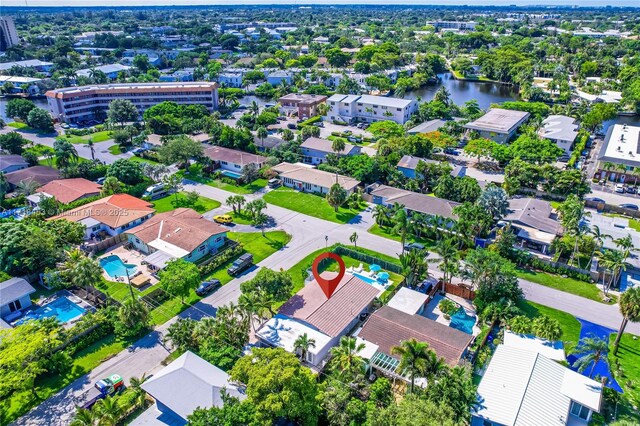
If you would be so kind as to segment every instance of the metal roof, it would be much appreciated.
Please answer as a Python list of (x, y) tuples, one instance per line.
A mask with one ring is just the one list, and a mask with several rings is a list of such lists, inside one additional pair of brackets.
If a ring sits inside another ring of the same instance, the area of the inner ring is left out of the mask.
[(1, 303), (3, 305), (35, 292), (35, 288), (25, 280), (17, 277), (14, 277), (0, 283), (0, 297)]

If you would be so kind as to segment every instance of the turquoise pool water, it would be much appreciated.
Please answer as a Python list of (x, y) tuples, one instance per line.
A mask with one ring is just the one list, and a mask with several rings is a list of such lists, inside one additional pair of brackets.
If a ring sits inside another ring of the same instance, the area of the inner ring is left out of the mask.
[(466, 314), (465, 310), (461, 307), (455, 314), (451, 316), (450, 327), (454, 328), (469, 334), (473, 334), (473, 326), (475, 325), (476, 319), (474, 316), (470, 316)]
[(241, 175), (243, 174), (235, 172), (226, 170), (222, 170), (221, 173), (222, 175), (233, 178), (234, 179), (239, 179), (243, 176)]
[(102, 268), (106, 271), (109, 276), (113, 278), (122, 277), (126, 277), (128, 272), (129, 276), (134, 275), (137, 270), (137, 266), (130, 264), (126, 264), (116, 255), (111, 255), (100, 260), (100, 264)]
[(26, 313), (25, 316), (15, 323), (18, 325), (30, 320), (35, 320), (53, 317), (57, 318), (60, 322), (65, 323), (70, 321), (84, 314), (86, 310), (65, 297), (59, 297), (59, 298), (43, 306)]

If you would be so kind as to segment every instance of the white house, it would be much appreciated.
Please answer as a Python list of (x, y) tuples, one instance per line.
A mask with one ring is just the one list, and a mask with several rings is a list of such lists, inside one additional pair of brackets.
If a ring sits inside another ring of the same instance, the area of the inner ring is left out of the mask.
[(30, 306), (31, 306), (30, 294), (34, 293), (36, 291), (25, 279), (14, 277), (0, 283), (0, 293), (2, 297), (0, 299), (0, 318), (5, 318), (9, 321), (11, 321), (13, 316), (19, 317), (19, 314), (14, 314)]
[(215, 167), (220, 169), (223, 175), (236, 179), (241, 178), (242, 169), (249, 164), (255, 165), (258, 169), (262, 167), (266, 161), (266, 157), (259, 155), (223, 147), (219, 146), (214, 146), (206, 149), (205, 148), (204, 155), (212, 160)]
[(328, 154), (334, 154), (340, 157), (345, 156), (351, 156), (360, 154), (361, 150), (360, 146), (353, 145), (345, 142), (345, 147), (342, 151), (337, 153), (333, 151), (333, 142), (325, 139), (310, 137), (299, 146), (302, 150), (303, 160), (304, 163), (316, 165), (325, 162)]
[(390, 120), (400, 124), (406, 123), (417, 109), (417, 104), (415, 100), (401, 99), (397, 98), (367, 95), (353, 95), (335, 94), (327, 100), (329, 108), (327, 116), (331, 121), (336, 121), (350, 123), (357, 121), (371, 122), (378, 121)]
[(349, 193), (350, 195), (360, 183), (359, 181), (350, 177), (336, 174), (316, 169), (309, 165), (298, 163), (293, 164), (284, 162), (272, 167), (272, 170), (277, 173), (285, 186), (304, 192), (327, 194), (332, 186), (337, 183)]

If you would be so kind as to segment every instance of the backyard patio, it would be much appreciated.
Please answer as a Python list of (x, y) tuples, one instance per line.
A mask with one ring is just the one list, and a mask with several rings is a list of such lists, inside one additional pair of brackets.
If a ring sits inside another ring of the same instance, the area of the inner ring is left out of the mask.
[[(429, 302), (421, 315), (436, 322), (458, 329), (476, 337), (481, 331), (477, 324), (477, 315), (474, 307), (471, 301), (451, 294), (444, 296), (440, 294), (435, 294), (433, 298)], [(448, 319), (438, 306), (443, 299), (448, 299), (455, 303), (460, 309)]]
[[(147, 255), (136, 250), (127, 248), (127, 243), (121, 243), (108, 250), (98, 259), (103, 267), (103, 276), (106, 280), (127, 283), (127, 273), (129, 273), (129, 278), (133, 286), (141, 289), (151, 285), (155, 285), (159, 281), (153, 274), (154, 270), (144, 261)], [(112, 264), (116, 265), (115, 269), (111, 269)]]

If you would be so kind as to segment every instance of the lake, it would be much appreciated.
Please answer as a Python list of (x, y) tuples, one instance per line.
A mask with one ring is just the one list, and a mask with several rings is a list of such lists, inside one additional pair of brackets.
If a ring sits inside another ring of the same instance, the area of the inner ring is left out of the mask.
[[(15, 121), (11, 118), (6, 116), (6, 105), (8, 101), (13, 98), (8, 98), (3, 95), (0, 99), (0, 118), (7, 122), (11, 122)], [(37, 98), (29, 98), (36, 106), (44, 109), (48, 111), (48, 106), (47, 101), (45, 97), (41, 97)]]
[(421, 99), (421, 101), (428, 101), (432, 100), (438, 90), (443, 86), (449, 91), (451, 100), (458, 106), (463, 106), (465, 102), (476, 98), (481, 109), (486, 109), (493, 103), (499, 103), (510, 101), (517, 100), (518, 96), (517, 91), (511, 86), (487, 82), (465, 81), (455, 79), (451, 73), (438, 74), (438, 80), (435, 84), (431, 84), (409, 92), (405, 95), (405, 99)]

